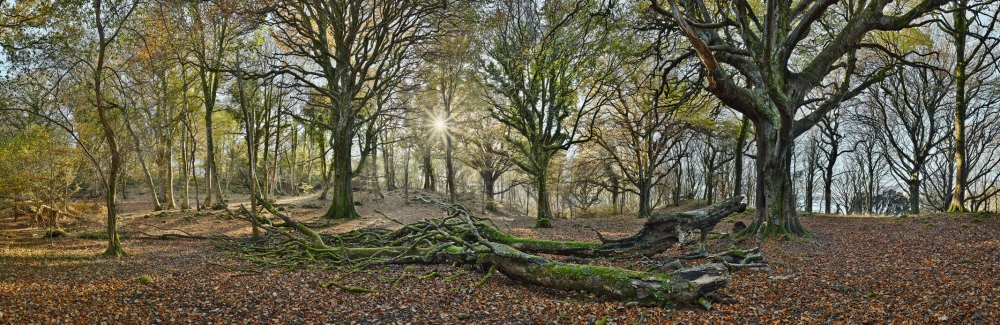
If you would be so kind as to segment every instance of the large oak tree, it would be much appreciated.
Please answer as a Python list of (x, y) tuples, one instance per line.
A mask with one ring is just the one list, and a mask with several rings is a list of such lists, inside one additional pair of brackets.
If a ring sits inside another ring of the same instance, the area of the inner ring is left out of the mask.
[[(768, 0), (761, 6), (744, 1), (736, 1), (723, 5), (707, 4), (704, 0), (667, 1), (664, 7), (659, 0), (651, 0), (652, 8), (662, 15), (670, 17), (679, 25), (703, 64), (708, 90), (728, 106), (745, 115), (755, 125), (757, 150), (757, 211), (752, 228), (767, 223), (758, 233), (758, 238), (786, 233), (806, 234), (795, 213), (790, 174), (791, 147), (795, 138), (811, 128), (843, 101), (858, 95), (871, 84), (884, 77), (884, 68), (859, 66), (857, 56), (860, 51), (889, 51), (866, 38), (873, 31), (897, 31), (926, 22), (924, 18), (946, 4), (948, 0), (925, 0), (917, 2), (883, 1), (844, 1), (828, 0), (812, 1)], [(809, 104), (816, 108), (809, 111), (802, 110)]]

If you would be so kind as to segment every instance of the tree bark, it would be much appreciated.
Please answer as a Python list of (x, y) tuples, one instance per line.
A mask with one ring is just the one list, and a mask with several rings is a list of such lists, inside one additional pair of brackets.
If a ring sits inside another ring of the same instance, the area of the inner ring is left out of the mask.
[(351, 135), (345, 130), (350, 130), (352, 128), (337, 128), (345, 131), (334, 135), (336, 137), (333, 142), (333, 171), (332, 198), (333, 202), (324, 217), (334, 219), (353, 219), (360, 216), (356, 211), (354, 202), (352, 182), (352, 162), (351, 158), (352, 146)]
[(536, 170), (535, 180), (537, 196), (537, 208), (536, 206), (537, 217), (535, 227), (538, 228), (551, 228), (552, 226), (551, 221), (552, 217), (550, 209), (550, 200), (547, 185), (547, 162), (537, 172)]
[(446, 134), (446, 167), (447, 173), (446, 178), (447, 186), (449, 194), (449, 203), (457, 203), (456, 198), (456, 190), (455, 173), (452, 154), (452, 138), (451, 134)]
[(430, 148), (421, 148), (421, 159), (423, 171), (423, 189), (434, 191), (436, 187), (434, 174), (430, 151)]
[(780, 130), (768, 120), (755, 123), (757, 138), (758, 157), (756, 166), (758, 182), (757, 207), (754, 222), (746, 228), (756, 232), (758, 242), (762, 242), (763, 238), (779, 237), (790, 232), (799, 236), (808, 234), (798, 221), (792, 198), (791, 180), (789, 167), (791, 156), (791, 139), (784, 136), (788, 132)]
[(956, 6), (953, 13), (954, 27), (955, 31), (953, 35), (955, 48), (955, 99), (954, 122), (954, 146), (955, 179), (951, 202), (948, 208), (948, 212), (967, 212), (965, 205), (965, 193), (967, 189), (967, 168), (966, 153), (965, 124), (968, 102), (966, 91), (966, 85), (968, 78), (966, 71), (967, 62), (966, 53), (966, 34), (969, 29), (966, 8), (968, 0), (960, 0), (955, 2)]
[(647, 177), (643, 180), (639, 182), (639, 201), (639, 205), (638, 218), (646, 218), (652, 216), (651, 192), (653, 186), (652, 179)]
[(743, 116), (741, 123), (741, 125), (734, 152), (734, 188), (733, 197), (738, 197), (743, 196), (743, 172), (744, 166), (743, 153), (748, 135), (750, 126), (750, 122), (747, 116)]

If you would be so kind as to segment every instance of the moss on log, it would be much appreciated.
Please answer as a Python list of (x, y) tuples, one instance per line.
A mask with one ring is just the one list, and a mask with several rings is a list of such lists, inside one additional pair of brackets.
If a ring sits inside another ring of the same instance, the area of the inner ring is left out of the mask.
[(612, 299), (637, 302), (646, 305), (657, 305), (661, 306), (695, 302), (709, 293), (722, 288), (731, 281), (727, 267), (717, 263), (706, 264), (687, 269), (679, 270), (669, 274), (639, 272), (609, 267), (563, 263), (542, 257), (526, 254), (508, 246), (498, 244), (499, 253), (483, 254), (482, 260), (494, 266), (504, 275), (518, 281), (561, 290), (582, 290)]

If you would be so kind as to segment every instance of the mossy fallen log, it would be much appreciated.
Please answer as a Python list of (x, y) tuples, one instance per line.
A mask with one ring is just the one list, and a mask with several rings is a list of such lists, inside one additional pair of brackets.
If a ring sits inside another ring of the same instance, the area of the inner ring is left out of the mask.
[(629, 237), (600, 243), (551, 241), (517, 237), (506, 234), (486, 224), (478, 225), (480, 233), (486, 238), (492, 241), (505, 244), (522, 251), (534, 253), (541, 253), (589, 258), (596, 257), (620, 257), (651, 256), (664, 252), (683, 240), (686, 232), (696, 229), (701, 230), (702, 242), (714, 226), (732, 213), (744, 211), (746, 207), (742, 196), (727, 199), (699, 210), (667, 214), (654, 214), (648, 218), (641, 229)]
[(727, 267), (723, 264), (713, 263), (701, 265), (667, 274), (640, 272), (609, 267), (558, 262), (547, 258), (526, 254), (508, 246), (497, 244), (503, 253), (489, 253), (481, 256), (484, 262), (496, 266), (497, 270), (509, 278), (522, 282), (555, 289), (585, 291), (615, 300), (632, 301), (647, 305), (657, 305), (662, 306), (683, 303), (694, 303), (709, 293), (725, 287), (731, 280)]

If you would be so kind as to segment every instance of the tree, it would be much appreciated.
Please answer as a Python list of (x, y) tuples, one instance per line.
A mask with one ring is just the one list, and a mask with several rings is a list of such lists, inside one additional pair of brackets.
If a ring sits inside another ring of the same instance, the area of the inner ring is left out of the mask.
[(472, 82), (476, 53), (472, 38), (475, 31), (473, 26), (474, 20), (470, 8), (461, 4), (454, 4), (450, 9), (449, 18), (442, 23), (440, 31), (428, 48), (425, 67), (426, 71), (422, 73), (427, 80), (427, 88), (438, 95), (433, 121), (434, 130), (444, 138), (445, 152), (446, 186), (450, 203), (456, 203), (456, 191), (455, 168), (453, 158), (454, 119), (470, 92), (469, 86)]
[[(925, 0), (902, 7), (890, 6), (891, 1), (858, 4), (852, 1), (840, 2), (831, 0), (814, 2), (766, 1), (763, 6), (752, 6), (746, 2), (737, 2), (730, 6), (707, 6), (703, 0), (686, 1), (683, 8), (673, 0), (667, 0), (667, 8), (661, 7), (659, 0), (651, 0), (653, 10), (672, 19), (680, 28), (703, 64), (709, 91), (725, 104), (748, 117), (755, 125), (757, 140), (757, 212), (751, 229), (766, 224), (757, 234), (758, 243), (764, 236), (778, 235), (789, 232), (801, 235), (808, 233), (799, 222), (791, 199), (790, 150), (794, 139), (812, 127), (843, 101), (854, 97), (880, 78), (884, 69), (859, 69), (856, 58), (860, 50), (884, 51), (884, 47), (866, 42), (866, 35), (874, 31), (896, 31), (907, 28), (948, 2), (944, 0)], [(801, 107), (814, 103), (816, 108), (798, 119)], [(830, 24), (827, 18), (834, 16), (844, 17)], [(804, 52), (802, 47), (810, 47), (814, 51)]]
[(697, 71), (684, 65), (694, 56), (691, 52), (681, 51), (671, 39), (677, 34), (655, 30), (651, 33), (639, 30), (634, 38), (636, 50), (625, 49), (636, 53), (624, 53), (622, 59), (634, 64), (635, 68), (622, 69), (613, 88), (614, 96), (608, 103), (609, 111), (599, 116), (603, 123), (597, 123), (592, 131), (594, 140), (606, 150), (620, 171), (622, 178), (634, 187), (639, 198), (638, 216), (642, 219), (652, 214), (652, 187), (661, 182), (673, 169), (678, 167), (682, 152), (678, 149), (687, 136), (686, 130), (703, 118), (707, 104), (695, 80)]
[(920, 210), (920, 186), (923, 178), (921, 174), (929, 157), (938, 154), (940, 144), (946, 140), (949, 135), (947, 118), (954, 79), (946, 71), (931, 68), (903, 67), (892, 73), (864, 96), (864, 102), (871, 108), (863, 110), (859, 117), (862, 123), (874, 130), (878, 142), (883, 150), (886, 163), (895, 178), (906, 185), (908, 191), (909, 213), (918, 214)]
[(966, 197), (969, 187), (969, 178), (970, 168), (968, 160), (967, 120), (976, 116), (970, 109), (970, 105), (976, 106), (977, 96), (983, 93), (982, 88), (990, 78), (995, 78), (996, 65), (995, 50), (1000, 43), (994, 34), (998, 24), (997, 19), (1000, 12), (995, 2), (971, 2), (967, 0), (953, 1), (950, 11), (952, 15), (950, 25), (947, 19), (939, 19), (939, 25), (947, 34), (954, 48), (954, 68), (952, 72), (955, 84), (955, 96), (953, 127), (954, 187), (951, 200), (948, 208), (949, 212), (967, 212)]
[(607, 32), (597, 2), (587, 0), (568, 1), (556, 0), (541, 3), (523, 0), (506, 0), (497, 2), (489, 23), (491, 28), (482, 38), (484, 53), (480, 65), (483, 87), (488, 90), (487, 101), (492, 116), (515, 132), (505, 138), (514, 153), (513, 161), (518, 167), (533, 177), (537, 196), (537, 228), (551, 227), (550, 199), (548, 189), (548, 170), (554, 154), (584, 140), (582, 133), (603, 99), (601, 89), (606, 86), (612, 63), (602, 53), (606, 46)]
[[(283, 60), (275, 69), (292, 76), (300, 85), (327, 99), (313, 103), (317, 105), (323, 104), (329, 113), (326, 121), (316, 121), (330, 132), (330, 142), (333, 155), (333, 202), (324, 216), (328, 218), (354, 218), (358, 216), (354, 206), (352, 179), (354, 172), (352, 162), (353, 143), (360, 127), (380, 114), (362, 114), (371, 101), (397, 85), (410, 71), (408, 63), (412, 62), (415, 45), (426, 42), (434, 29), (429, 19), (444, 5), (443, 1), (404, 0), (400, 1), (380, 0), (335, 0), (331, 1), (280, 1), (275, 4), (269, 16), (274, 27), (271, 34), (286, 51), (277, 55)], [(363, 166), (367, 155), (362, 155), (358, 166)]]
[(114, 43), (139, 3), (127, 1), (108, 2), (106, 7), (104, 0), (94, 0), (92, 4), (95, 30), (97, 34), (96, 45), (96, 58), (93, 64), (93, 78), (94, 104), (98, 113), (101, 126), (111, 159), (104, 181), (107, 211), (107, 221), (108, 249), (102, 254), (115, 257), (127, 255), (121, 246), (117, 231), (117, 210), (116, 189), (122, 158), (116, 134), (109, 117), (110, 106), (104, 101), (104, 80), (110, 76), (107, 62), (109, 49)]
[[(809, 213), (813, 213), (816, 173), (816, 169), (818, 168), (819, 158), (819, 145), (814, 134), (810, 134), (808, 141), (808, 145), (805, 149), (806, 168), (804, 177), (806, 185), (803, 194), (805, 198), (804, 207), (805, 212)], [(826, 213), (830, 213), (828, 209)]]
[(513, 164), (503, 146), (502, 134), (505, 130), (502, 124), (474, 112), (466, 112), (470, 117), (466, 121), (460, 122), (459, 126), (467, 125), (466, 132), (459, 133), (455, 136), (461, 140), (458, 149), (458, 159), (463, 163), (478, 172), (483, 182), (484, 209), (493, 212), (499, 211), (499, 206), (495, 198), (497, 181), (501, 176), (512, 168)]
[[(213, 124), (219, 92), (223, 82), (225, 59), (234, 45), (234, 40), (240, 32), (241, 7), (237, 1), (228, 0), (219, 2), (191, 3), (187, 7), (189, 17), (186, 21), (190, 24), (187, 28), (187, 44), (198, 73), (198, 82), (200, 86), (205, 115), (204, 119), (206, 147), (205, 170), (206, 195), (203, 205), (207, 208), (222, 208), (225, 204), (222, 194), (216, 155), (216, 142)], [(213, 194), (216, 199), (213, 204)]]
[(856, 149), (846, 149), (841, 147), (845, 135), (841, 130), (842, 123), (838, 117), (843, 114), (839, 109), (835, 114), (826, 116), (821, 119), (818, 127), (819, 137), (818, 141), (820, 145), (818, 147), (822, 155), (824, 164), (820, 166), (822, 168), (822, 172), (824, 207), (824, 213), (832, 214), (831, 205), (833, 201), (832, 190), (838, 159), (844, 154), (852, 152)]

